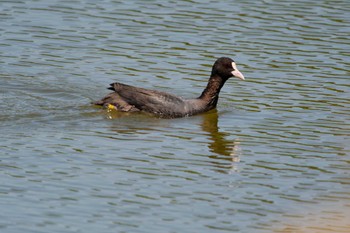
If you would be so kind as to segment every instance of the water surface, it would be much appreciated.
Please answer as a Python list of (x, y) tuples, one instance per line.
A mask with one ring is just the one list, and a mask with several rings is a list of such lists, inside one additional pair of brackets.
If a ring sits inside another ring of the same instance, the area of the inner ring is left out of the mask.
[[(350, 228), (349, 123), (349, 58), (350, 8), (347, 1), (220, 1), (98, 1), (67, 1), (0, 1), (0, 99), (1, 103), (0, 122), (1, 139), (0, 144), (0, 230), (7, 233), (28, 232), (333, 232), (348, 232)], [(189, 118), (173, 119), (160, 119), (144, 114), (120, 114), (92, 106), (88, 103), (108, 93), (105, 88), (114, 81), (166, 91), (186, 97), (197, 97), (206, 84), (213, 61), (220, 56), (231, 56), (248, 79), (243, 82), (232, 78), (223, 88), (217, 111)]]

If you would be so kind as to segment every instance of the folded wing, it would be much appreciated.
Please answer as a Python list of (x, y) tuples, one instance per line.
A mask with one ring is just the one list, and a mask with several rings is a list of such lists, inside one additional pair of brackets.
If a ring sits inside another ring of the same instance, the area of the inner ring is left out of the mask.
[(153, 113), (161, 115), (172, 115), (183, 114), (185, 111), (185, 101), (181, 98), (174, 95), (163, 92), (141, 88), (136, 87), (120, 83), (112, 83), (109, 89), (114, 91), (118, 94), (121, 99), (130, 105), (134, 106), (138, 109), (144, 111)]

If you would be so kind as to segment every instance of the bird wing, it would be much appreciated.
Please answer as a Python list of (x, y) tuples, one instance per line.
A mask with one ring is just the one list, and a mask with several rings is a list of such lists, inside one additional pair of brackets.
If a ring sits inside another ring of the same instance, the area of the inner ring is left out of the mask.
[(139, 109), (144, 111), (164, 115), (171, 115), (179, 113), (184, 111), (185, 105), (185, 101), (181, 98), (171, 94), (164, 92), (136, 87), (120, 83), (112, 83), (109, 89), (113, 90), (125, 101), (129, 104), (134, 106)]

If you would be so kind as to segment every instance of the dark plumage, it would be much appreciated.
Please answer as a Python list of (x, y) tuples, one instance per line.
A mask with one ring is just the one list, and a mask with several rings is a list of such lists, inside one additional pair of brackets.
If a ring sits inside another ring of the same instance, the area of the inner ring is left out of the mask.
[(199, 97), (194, 99), (184, 99), (168, 93), (154, 90), (150, 90), (119, 83), (112, 83), (108, 89), (115, 91), (98, 101), (93, 103), (97, 105), (108, 106), (114, 106), (118, 111), (130, 112), (141, 111), (151, 113), (161, 117), (168, 118), (182, 117), (189, 116), (205, 112), (215, 108), (217, 104), (220, 90), (228, 79), (234, 76), (244, 80), (244, 76), (240, 73), (232, 59), (225, 57), (217, 59), (213, 66), (211, 74), (207, 86)]

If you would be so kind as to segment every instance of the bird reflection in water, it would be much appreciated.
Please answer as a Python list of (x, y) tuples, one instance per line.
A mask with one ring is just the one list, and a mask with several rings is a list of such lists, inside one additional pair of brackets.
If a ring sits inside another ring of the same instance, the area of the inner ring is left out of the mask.
[[(227, 166), (229, 166), (229, 173), (239, 172), (239, 164), (242, 151), (241, 150), (239, 139), (233, 140), (226, 139), (231, 135), (228, 133), (219, 131), (218, 122), (218, 113), (216, 109), (212, 111), (207, 113), (208, 114), (203, 114), (203, 118), (202, 127), (203, 131), (208, 132), (210, 141), (208, 147), (210, 151), (215, 154), (208, 157), (216, 160), (215, 164), (222, 172), (222, 168), (227, 169)], [(227, 165), (227, 162), (222, 163), (219, 160), (231, 161), (229, 165)]]
[[(215, 167), (218, 172), (230, 173), (234, 173), (239, 172), (239, 165), (242, 152), (239, 139), (232, 140), (228, 139), (231, 134), (226, 132), (220, 132), (218, 125), (218, 113), (216, 109), (215, 109), (205, 113), (197, 116), (195, 120), (201, 120), (197, 123), (202, 129), (204, 133), (207, 133), (209, 141), (208, 144), (209, 151), (213, 154), (208, 157), (212, 159), (211, 162)], [(138, 120), (142, 121), (147, 119), (148, 124), (153, 125), (150, 127), (145, 127), (144, 123), (140, 129), (138, 124), (135, 125), (135, 120), (129, 121), (124, 122), (122, 127), (119, 123), (112, 128), (119, 133), (124, 133), (128, 132), (130, 133), (138, 131), (138, 129), (149, 130), (154, 129), (152, 126), (159, 126), (159, 119), (152, 117), (147, 117), (145, 113), (134, 113), (122, 112), (107, 108), (107, 118), (112, 119), (116, 119), (126, 117), (132, 115), (135, 117), (139, 116)], [(154, 119), (154, 121), (149, 121), (150, 119)]]

